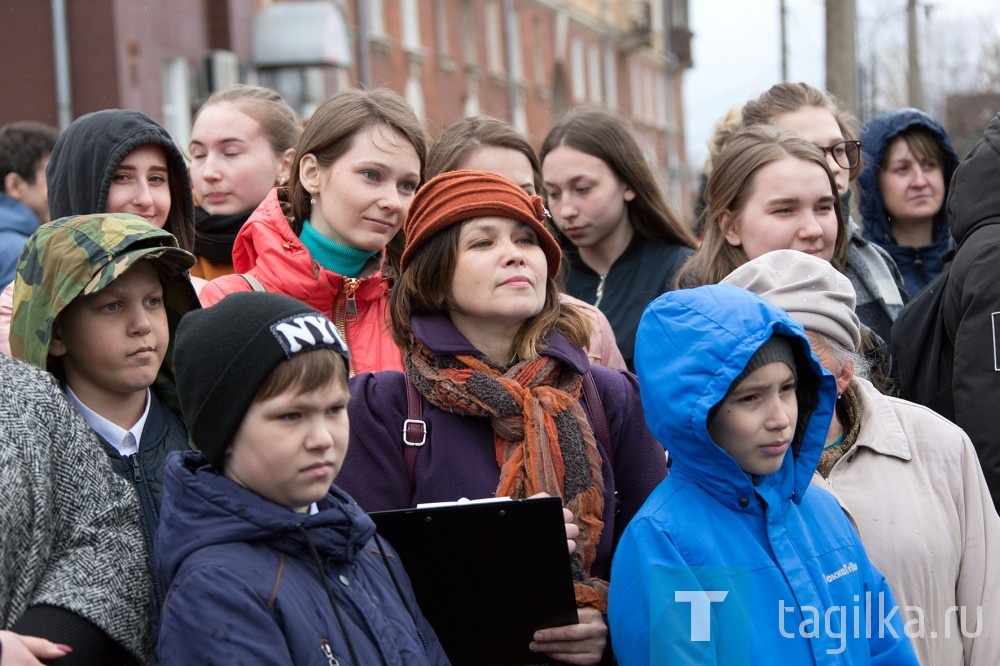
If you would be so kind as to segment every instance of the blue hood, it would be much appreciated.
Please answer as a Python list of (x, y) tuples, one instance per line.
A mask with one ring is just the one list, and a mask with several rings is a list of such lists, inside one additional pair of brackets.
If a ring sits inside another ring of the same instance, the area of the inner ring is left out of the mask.
[[(863, 156), (863, 169), (857, 181), (860, 196), (859, 208), (863, 221), (863, 238), (884, 247), (897, 245), (892, 233), (891, 226), (878, 185), (878, 180), (883, 159), (893, 139), (905, 130), (916, 127), (924, 127), (940, 140), (944, 152), (942, 168), (944, 180), (946, 202), (952, 176), (960, 161), (949, 137), (942, 126), (925, 113), (913, 108), (902, 108), (880, 115), (865, 125), (860, 136)], [(947, 220), (946, 205), (943, 205), (935, 220), (932, 242), (948, 244), (951, 240)]]
[[(836, 382), (813, 355), (802, 327), (785, 313), (750, 292), (731, 285), (712, 285), (664, 293), (648, 306), (640, 321), (636, 343), (636, 367), (646, 419), (652, 434), (669, 450), (672, 461), (671, 477), (697, 483), (727, 506), (735, 506), (739, 499), (753, 497), (756, 490), (770, 503), (802, 500), (823, 449), (836, 398)], [(758, 485), (730, 456), (711, 439), (707, 427), (709, 411), (724, 398), (735, 378), (742, 372), (750, 358), (774, 334), (786, 335), (795, 341), (798, 384), (799, 418), (791, 450), (776, 473), (760, 478)]]
[(171, 453), (164, 471), (164, 496), (155, 543), (157, 565), (164, 588), (168, 587), (185, 559), (200, 549), (219, 544), (264, 542), (283, 553), (309, 558), (306, 540), (301, 528), (305, 528), (319, 553), (347, 562), (353, 562), (375, 531), (374, 524), (350, 497), (334, 486), (326, 497), (318, 503), (319, 512), (313, 515), (299, 514), (269, 501), (220, 474), (205, 459), (200, 451)]

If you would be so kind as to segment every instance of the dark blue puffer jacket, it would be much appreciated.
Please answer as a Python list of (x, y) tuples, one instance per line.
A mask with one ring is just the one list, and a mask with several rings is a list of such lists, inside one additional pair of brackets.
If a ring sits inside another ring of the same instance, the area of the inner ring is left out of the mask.
[[(164, 498), (156, 540), (158, 569), (168, 592), (162, 612), (157, 651), (161, 664), (233, 664), (323, 666), (333, 663), (352, 666), (449, 664), (436, 635), (418, 609), (408, 577), (388, 543), (381, 541), (399, 586), (398, 592), (374, 539), (375, 525), (350, 497), (335, 487), (318, 504), (319, 512), (312, 515), (299, 514), (271, 502), (216, 472), (198, 451), (170, 455), (164, 475)], [(340, 614), (335, 613), (327, 594), (331, 592)], [(310, 541), (318, 553), (321, 566), (311, 554)], [(351, 659), (351, 645), (358, 661)]]
[(948, 226), (946, 208), (944, 204), (935, 218), (931, 244), (917, 248), (899, 245), (893, 235), (891, 223), (878, 184), (882, 161), (894, 138), (906, 130), (917, 127), (925, 128), (939, 139), (943, 152), (942, 170), (944, 179), (946, 200), (951, 178), (960, 160), (944, 128), (928, 115), (914, 108), (901, 108), (881, 115), (866, 124), (861, 134), (864, 167), (857, 181), (860, 197), (859, 207), (863, 222), (863, 237), (885, 249), (893, 257), (903, 277), (911, 299), (928, 283), (942, 271), (944, 256), (954, 245)]

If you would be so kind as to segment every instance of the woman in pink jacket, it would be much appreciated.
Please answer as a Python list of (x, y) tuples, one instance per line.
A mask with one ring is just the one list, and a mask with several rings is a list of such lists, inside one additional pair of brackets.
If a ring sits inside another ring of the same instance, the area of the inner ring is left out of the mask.
[(212, 305), (230, 292), (261, 290), (289, 295), (323, 312), (338, 326), (351, 351), (351, 373), (403, 368), (401, 353), (389, 334), (387, 298), (391, 279), (396, 275), (403, 239), (397, 236), (421, 179), (426, 155), (426, 139), (421, 125), (407, 102), (393, 91), (347, 89), (336, 94), (317, 109), (296, 145), (288, 188), (275, 188), (257, 208), (237, 236), (233, 251), (234, 274), (214, 279), (200, 293), (204, 306)]

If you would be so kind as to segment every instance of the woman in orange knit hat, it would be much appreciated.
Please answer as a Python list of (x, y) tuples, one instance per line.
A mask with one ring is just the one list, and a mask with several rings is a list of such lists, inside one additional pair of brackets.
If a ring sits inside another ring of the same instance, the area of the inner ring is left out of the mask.
[[(667, 471), (663, 452), (645, 427), (635, 377), (630, 373), (590, 365), (583, 347), (588, 341), (590, 319), (575, 307), (560, 302), (554, 281), (561, 259), (559, 245), (547, 230), (541, 198), (527, 194), (515, 183), (494, 173), (460, 170), (433, 177), (416, 195), (404, 225), (406, 244), (401, 260), (401, 274), (390, 295), (392, 336), (404, 350), (406, 371), (362, 374), (352, 379), (349, 409), (352, 423), (351, 452), (339, 478), (366, 511), (397, 509), (428, 502), (497, 496), (526, 497), (542, 492), (561, 497), (580, 532), (572, 558), (579, 620), (577, 625), (540, 630), (534, 634), (529, 648), (561, 661), (594, 664), (609, 655), (605, 616), (612, 550), (624, 526)], [(409, 463), (404, 460), (400, 431), (408, 416), (407, 381), (419, 396), (427, 441)], [(594, 395), (584, 385), (593, 381)]]

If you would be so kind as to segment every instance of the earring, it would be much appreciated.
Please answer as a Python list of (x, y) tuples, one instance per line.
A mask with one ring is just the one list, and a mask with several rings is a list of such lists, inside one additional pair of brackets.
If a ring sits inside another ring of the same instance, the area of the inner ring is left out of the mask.
[(311, 205), (315, 205), (316, 204), (316, 200), (315, 196), (312, 196), (310, 199), (310, 203)]
[(284, 186), (286, 181), (286, 179), (282, 177), (282, 178), (279, 179), (279, 181), (278, 185), (280, 186)]

